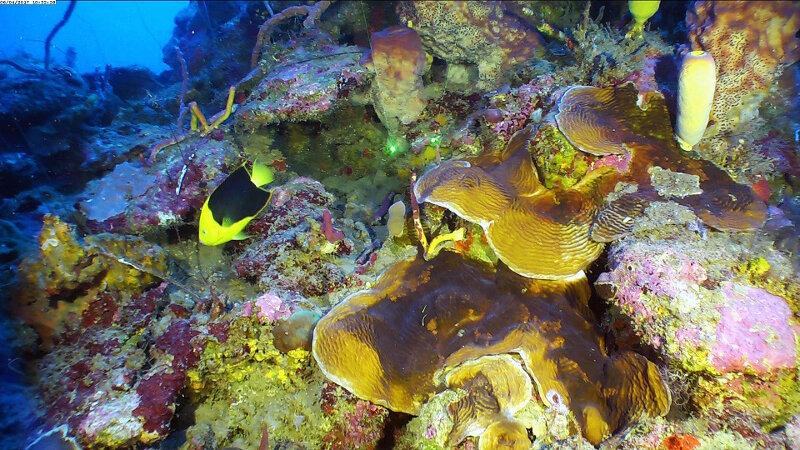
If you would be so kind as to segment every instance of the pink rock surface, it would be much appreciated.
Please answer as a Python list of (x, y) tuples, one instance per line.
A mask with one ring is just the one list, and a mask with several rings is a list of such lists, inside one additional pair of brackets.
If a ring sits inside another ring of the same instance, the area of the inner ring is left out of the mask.
[(264, 293), (254, 300), (245, 303), (243, 309), (243, 315), (249, 318), (255, 307), (257, 317), (262, 321), (265, 319), (269, 321), (273, 321), (287, 317), (292, 313), (289, 306), (284, 303), (281, 298), (276, 295), (269, 293)]
[(728, 300), (727, 304), (717, 308), (722, 316), (716, 330), (716, 343), (711, 349), (709, 358), (714, 367), (721, 372), (741, 371), (749, 369), (761, 374), (777, 368), (790, 368), (796, 366), (797, 353), (795, 335), (800, 333), (800, 328), (791, 321), (792, 313), (785, 300), (762, 289), (733, 283), (726, 283), (721, 288)]

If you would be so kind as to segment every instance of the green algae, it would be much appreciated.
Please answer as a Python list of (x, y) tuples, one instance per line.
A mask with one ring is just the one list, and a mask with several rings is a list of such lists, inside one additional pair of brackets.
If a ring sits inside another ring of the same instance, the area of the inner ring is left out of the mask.
[(555, 187), (570, 188), (583, 178), (595, 158), (575, 148), (558, 129), (555, 125), (546, 124), (542, 126), (533, 139), (531, 147), (535, 164), (545, 185), (549, 190)]

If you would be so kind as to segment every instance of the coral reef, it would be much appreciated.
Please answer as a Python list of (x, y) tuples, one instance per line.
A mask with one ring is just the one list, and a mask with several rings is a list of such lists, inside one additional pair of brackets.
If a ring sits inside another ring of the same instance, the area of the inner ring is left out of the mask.
[[(669, 409), (670, 395), (653, 364), (637, 354), (626, 353), (613, 357), (606, 356), (599, 336), (588, 321), (589, 284), (583, 276), (570, 281), (547, 281), (524, 278), (502, 268), (495, 271), (485, 264), (471, 262), (452, 252), (444, 252), (430, 262), (419, 259), (390, 266), (372, 289), (354, 294), (337, 305), (318, 324), (314, 331), (313, 354), (325, 375), (363, 398), (399, 411), (417, 414), (423, 404), (438, 390), (435, 375), (488, 354), (519, 353), (543, 400), (549, 406), (560, 405), (568, 408), (579, 425), (583, 437), (596, 444), (619, 428), (643, 415), (662, 415)], [(518, 388), (497, 386), (489, 391), (499, 404), (516, 404), (517, 400), (500, 400), (502, 392), (511, 393)], [(398, 336), (404, 337), (402, 347), (395, 341)], [(492, 374), (482, 367), (483, 379)], [(418, 354), (430, 355), (419, 359)]]
[(238, 132), (252, 131), (266, 125), (284, 121), (299, 122), (318, 119), (335, 108), (340, 100), (347, 98), (351, 91), (356, 90), (370, 79), (368, 70), (358, 63), (361, 52), (357, 47), (337, 45), (325, 42), (306, 42), (302, 40), (296, 44), (294, 52), (279, 64), (259, 68), (263, 73), (247, 83), (258, 82), (254, 87), (242, 87), (245, 98), (236, 113), (236, 128)]
[(477, 67), (476, 87), (481, 90), (489, 90), (503, 84), (506, 80), (509, 70), (535, 56), (536, 49), (544, 44), (538, 31), (515, 16), (504, 11), (504, 2), (486, 2), (468, 1), (458, 2), (416, 1), (414, 2), (402, 2), (399, 7), (399, 14), (403, 23), (409, 24), (420, 36), (426, 48), (435, 56), (451, 64), (469, 64)]
[(158, 162), (149, 169), (135, 166), (130, 163), (124, 163), (101, 179), (90, 183), (82, 195), (78, 207), (85, 216), (87, 227), (94, 232), (108, 231), (143, 234), (153, 230), (181, 224), (191, 218), (194, 212), (199, 210), (210, 193), (209, 186), (213, 187), (221, 183), (236, 164), (234, 146), (228, 139), (221, 140), (205, 137), (194, 141), (188, 148), (179, 153), (172, 150), (165, 150)]
[(523, 276), (552, 279), (568, 278), (579, 273), (598, 257), (604, 244), (590, 240), (589, 232), (603, 198), (615, 186), (606, 182), (613, 169), (598, 169), (568, 190), (548, 190), (541, 185), (528, 151), (532, 130), (528, 127), (513, 136), (504, 151), (497, 155), (489, 154), (467, 159), (444, 162), (421, 177), (413, 190), (420, 202), (428, 202), (447, 208), (466, 220), (482, 225), (489, 243), (499, 258), (513, 270)]
[(725, 2), (697, 1), (692, 9), (687, 10), (686, 22), (693, 50), (704, 50), (712, 54), (718, 67), (718, 78), (712, 112), (712, 118), (716, 123), (707, 134), (728, 133), (757, 115), (758, 105), (781, 74), (783, 68), (797, 61), (800, 57), (800, 41), (795, 35), (800, 27), (800, 7), (794, 2), (781, 1), (766, 3), (745, 1)]
[(794, 300), (799, 289), (789, 259), (773, 250), (768, 236), (732, 235), (697, 228), (697, 219), (689, 210), (674, 203), (656, 204), (648, 208), (647, 215), (634, 226), (634, 234), (611, 246), (609, 258), (610, 271), (601, 275), (596, 282), (598, 292), (620, 307), (621, 313), (628, 317), (644, 342), (666, 358), (675, 371), (692, 374), (695, 380), (689, 388), (690, 399), (706, 414), (723, 419), (734, 415), (754, 418), (768, 430), (782, 424), (800, 408), (800, 398), (790, 392), (796, 388), (796, 370), (799, 356), (795, 337), (800, 329), (792, 311), (796, 306)]
[(345, 268), (351, 265), (361, 250), (363, 234), (351, 228), (340, 228), (345, 232), (340, 239), (329, 239), (330, 233), (325, 233), (324, 216), (331, 217), (330, 208), (334, 199), (319, 182), (308, 179), (298, 178), (276, 190), (269, 210), (252, 222), (248, 232), (255, 237), (263, 236), (263, 239), (256, 239), (236, 258), (235, 267), (238, 276), (251, 280), (263, 288), (281, 296), (291, 297), (299, 295), (308, 298), (324, 297), (352, 284), (356, 281)]
[[(39, 239), (39, 253), (25, 259), (19, 266), (20, 279), (14, 299), (17, 315), (36, 328), (45, 344), (50, 344), (54, 334), (58, 334), (70, 317), (82, 314), (99, 294), (114, 295), (122, 293), (133, 296), (154, 284), (156, 280), (151, 273), (166, 273), (166, 255), (163, 250), (139, 238), (104, 234), (87, 237), (84, 243), (79, 241), (73, 226), (63, 222), (56, 216), (46, 215)], [(116, 258), (129, 258), (137, 261), (149, 272), (139, 272)]]

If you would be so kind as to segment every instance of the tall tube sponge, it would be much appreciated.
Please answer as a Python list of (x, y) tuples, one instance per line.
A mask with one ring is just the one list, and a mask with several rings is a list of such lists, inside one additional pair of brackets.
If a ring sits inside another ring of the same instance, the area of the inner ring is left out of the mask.
[(675, 131), (675, 136), (682, 149), (689, 151), (701, 140), (708, 124), (714, 96), (716, 81), (716, 67), (714, 59), (710, 53), (703, 51), (691, 51), (684, 57), (680, 71), (679, 78), (676, 126)]

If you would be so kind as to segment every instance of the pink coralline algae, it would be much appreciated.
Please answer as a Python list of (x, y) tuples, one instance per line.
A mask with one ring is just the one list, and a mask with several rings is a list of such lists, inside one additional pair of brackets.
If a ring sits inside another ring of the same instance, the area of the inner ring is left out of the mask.
[(292, 313), (289, 307), (279, 296), (269, 293), (265, 293), (251, 301), (246, 302), (243, 307), (243, 316), (248, 317), (252, 314), (254, 309), (257, 311), (256, 315), (260, 321), (266, 320), (271, 322), (288, 317)]
[(505, 94), (495, 95), (490, 101), (492, 107), (487, 110), (483, 117), (494, 133), (499, 135), (506, 141), (515, 133), (523, 128), (527, 124), (535, 110), (547, 107), (552, 81), (552, 77), (542, 77), (513, 89)]
[(800, 327), (791, 323), (792, 312), (784, 299), (769, 293), (762, 289), (733, 283), (726, 283), (721, 289), (727, 300), (726, 304), (717, 308), (721, 314), (721, 319), (716, 328), (716, 343), (711, 348), (710, 360), (714, 367), (721, 372), (753, 370), (759, 374), (764, 374), (774, 369), (795, 367), (797, 355), (795, 336), (800, 334)]
[(334, 108), (340, 99), (345, 99), (351, 91), (363, 85), (367, 78), (368, 70), (359, 64), (361, 53), (357, 48), (331, 46), (322, 54), (310, 54), (302, 48), (297, 54), (305, 53), (307, 60), (279, 66), (263, 78), (236, 112), (237, 129), (253, 130), (265, 125), (285, 121), (296, 122), (317, 119)]

